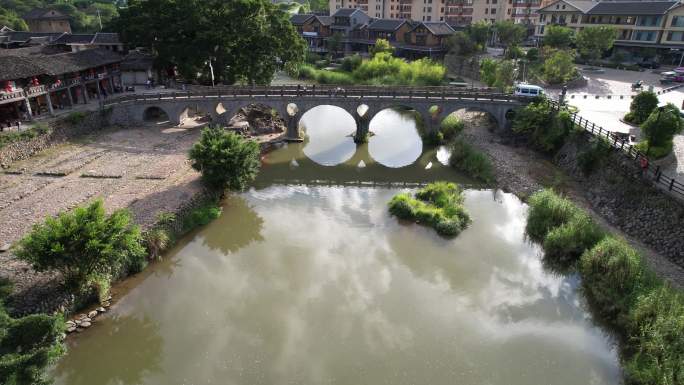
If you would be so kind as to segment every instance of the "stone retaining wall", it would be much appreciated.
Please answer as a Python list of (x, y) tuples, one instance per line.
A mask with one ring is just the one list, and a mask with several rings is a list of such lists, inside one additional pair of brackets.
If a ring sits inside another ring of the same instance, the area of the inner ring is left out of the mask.
[(14, 162), (28, 158), (54, 145), (62, 143), (74, 138), (92, 133), (110, 126), (111, 110), (84, 112), (84, 119), (76, 124), (65, 121), (69, 118), (62, 118), (47, 124), (51, 131), (28, 140), (24, 140), (10, 143), (0, 148), (0, 165), (7, 167)]
[(588, 143), (588, 137), (582, 134), (576, 138), (568, 141), (555, 157), (556, 164), (576, 179), (594, 210), (615, 226), (630, 236), (639, 240), (676, 264), (684, 268), (684, 205), (678, 200), (649, 185), (641, 176), (642, 171), (636, 162), (625, 157), (615, 149), (591, 175), (584, 175), (577, 164), (577, 157)]

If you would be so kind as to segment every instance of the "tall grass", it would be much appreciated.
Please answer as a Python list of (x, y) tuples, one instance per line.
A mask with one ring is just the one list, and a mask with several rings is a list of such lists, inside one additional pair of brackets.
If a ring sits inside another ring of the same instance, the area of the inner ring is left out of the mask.
[(298, 70), (300, 79), (314, 79), (323, 84), (332, 84), (347, 85), (354, 84), (389, 85), (437, 86), (444, 83), (446, 72), (445, 66), (427, 59), (422, 59), (410, 62), (392, 56), (388, 53), (378, 53), (372, 59), (360, 62), (360, 57), (346, 58), (340, 71), (321, 70), (307, 65), (302, 65)]
[(560, 197), (551, 190), (546, 189), (532, 195), (529, 200), (530, 209), (526, 226), (526, 232), (531, 239), (538, 242), (542, 242), (550, 231), (566, 223), (579, 214), (580, 210), (567, 199)]
[(494, 168), (491, 161), (488, 156), (472, 147), (462, 139), (457, 139), (451, 143), (450, 148), (451, 155), (449, 161), (450, 165), (456, 169), (461, 171), (473, 178), (481, 181), (485, 183), (491, 183), (495, 181), (494, 172)]
[(582, 286), (585, 294), (595, 306), (598, 313), (611, 325), (623, 329), (627, 326), (629, 313), (635, 302), (638, 295), (644, 290), (653, 286), (654, 279), (652, 274), (648, 272), (640, 255), (631, 247), (622, 240), (612, 237), (607, 237), (581, 256), (579, 268), (582, 278)]
[(464, 122), (455, 115), (451, 114), (446, 117), (440, 124), (440, 131), (445, 141), (450, 141), (456, 138), (456, 136), (462, 132), (464, 128)]
[(463, 205), (463, 193), (460, 187), (454, 183), (442, 182), (435, 182), (418, 191), (414, 197), (407, 193), (401, 193), (394, 196), (389, 203), (389, 212), (401, 219), (410, 220), (433, 227), (440, 234), (446, 236), (456, 236), (470, 224), (471, 220)]
[(682, 294), (657, 277), (646, 265), (640, 254), (623, 240), (606, 234), (583, 212), (569, 201), (547, 189), (533, 195), (529, 200), (530, 206), (527, 227), (527, 231), (531, 238), (543, 242), (546, 258), (555, 263), (572, 265), (577, 256), (581, 255), (576, 265), (581, 276), (583, 292), (592, 306), (592, 310), (608, 325), (612, 327), (619, 337), (626, 385), (675, 385), (684, 383), (684, 298)]

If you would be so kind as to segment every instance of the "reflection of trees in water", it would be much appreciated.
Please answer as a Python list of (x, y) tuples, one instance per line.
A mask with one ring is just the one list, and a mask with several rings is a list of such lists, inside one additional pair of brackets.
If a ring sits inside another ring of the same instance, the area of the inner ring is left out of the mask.
[(222, 253), (227, 255), (235, 252), (247, 246), (253, 242), (260, 242), (264, 240), (261, 234), (264, 220), (248, 205), (246, 200), (240, 196), (231, 195), (225, 199), (223, 214), (212, 225), (207, 227), (201, 234), (203, 239), (203, 244), (212, 250), (218, 250)]
[(141, 319), (129, 316), (122, 316), (101, 321), (94, 330), (88, 332), (98, 335), (79, 336), (75, 343), (79, 348), (69, 349), (68, 353), (59, 363), (56, 370), (57, 374), (64, 379), (64, 384), (75, 385), (112, 384), (135, 385), (145, 383), (145, 378), (154, 373), (161, 372), (160, 363), (162, 351), (162, 339), (158, 332), (159, 327), (156, 323), (146, 317)]

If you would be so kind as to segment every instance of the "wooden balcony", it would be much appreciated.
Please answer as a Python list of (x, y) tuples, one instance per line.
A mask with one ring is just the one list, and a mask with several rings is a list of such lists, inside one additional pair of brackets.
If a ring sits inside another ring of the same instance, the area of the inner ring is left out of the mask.
[(10, 103), (13, 102), (22, 100), (24, 98), (24, 94), (22, 89), (19, 89), (14, 91), (8, 92), (4, 91), (0, 91), (0, 104)]

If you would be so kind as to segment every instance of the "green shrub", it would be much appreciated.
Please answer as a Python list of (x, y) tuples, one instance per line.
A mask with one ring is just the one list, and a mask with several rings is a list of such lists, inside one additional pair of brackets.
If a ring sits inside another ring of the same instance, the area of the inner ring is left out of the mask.
[(565, 198), (559, 196), (551, 190), (546, 189), (532, 195), (529, 200), (529, 211), (526, 228), (526, 232), (531, 239), (539, 242), (543, 241), (549, 232), (554, 229), (569, 222), (579, 215), (580, 211), (572, 202)]
[(72, 125), (76, 125), (80, 123), (85, 119), (86, 115), (84, 112), (76, 111), (69, 113), (63, 120)]
[(623, 120), (636, 124), (640, 124), (645, 121), (658, 105), (658, 97), (653, 91), (642, 91), (634, 97), (630, 105), (629, 118), (626, 114)]
[(319, 70), (316, 75), (316, 79), (319, 83), (323, 84), (342, 85), (351, 85), (355, 84), (353, 77), (349, 74), (342, 72), (323, 70)]
[(160, 228), (156, 228), (149, 231), (144, 234), (144, 238), (149, 257), (153, 259), (161, 259), (161, 253), (170, 245), (171, 241), (171, 237), (169, 233), (164, 229)]
[(580, 270), (584, 292), (595, 306), (598, 312), (606, 321), (622, 330), (626, 328), (630, 311), (639, 293), (654, 285), (654, 278), (652, 273), (648, 272), (640, 255), (624, 241), (613, 237), (606, 237), (594, 247), (583, 254), (580, 260)]
[(568, 222), (557, 227), (548, 232), (543, 242), (544, 258), (552, 265), (562, 270), (566, 271), (572, 268), (576, 263), (584, 252), (596, 245), (599, 241), (605, 237), (605, 233), (587, 214), (581, 213), (577, 213), (575, 217)]
[(309, 65), (303, 65), (299, 67), (298, 73), (299, 79), (314, 80), (316, 79), (317, 71), (316, 69)]
[(435, 86), (443, 84), (446, 73), (445, 67), (428, 59), (422, 59), (410, 62), (407, 62), (402, 59), (394, 57), (389, 53), (385, 52), (379, 52), (370, 60), (364, 61), (353, 73), (353, 77), (362, 83), (371, 84), (398, 85)]
[(107, 217), (102, 200), (97, 200), (88, 206), (76, 208), (69, 212), (62, 212), (56, 217), (46, 219), (45, 223), (34, 225), (32, 231), (20, 241), (16, 256), (31, 264), (38, 271), (56, 270), (62, 273), (64, 279), (70, 289), (78, 291), (98, 275), (118, 275), (121, 271), (136, 270), (144, 263), (145, 250), (142, 246), (142, 238), (139, 228), (131, 224), (131, 219), (127, 210), (117, 210)]
[(196, 208), (183, 220), (183, 231), (189, 231), (195, 228), (206, 225), (220, 216), (222, 211), (221, 207), (214, 202), (208, 202), (203, 205)]
[(563, 109), (559, 112), (555, 112), (552, 106), (544, 100), (540, 100), (529, 104), (516, 112), (512, 128), (514, 132), (526, 135), (530, 138), (533, 146), (542, 151), (549, 153), (554, 153), (563, 145), (571, 133), (574, 126), (569, 111)]
[(669, 385), (681, 383), (684, 378), (684, 339), (681, 334), (684, 329), (684, 300), (683, 295), (666, 285), (661, 286), (640, 296), (630, 316), (629, 335), (625, 354), (630, 356), (624, 360), (625, 379), (627, 384)]
[(589, 175), (602, 166), (604, 162), (610, 154), (612, 147), (604, 138), (595, 137), (591, 139), (590, 144), (578, 155), (577, 162), (580, 169), (585, 175)]
[(433, 227), (440, 234), (446, 236), (456, 236), (468, 226), (471, 221), (469, 215), (462, 206), (463, 198), (463, 193), (459, 186), (446, 182), (435, 182), (428, 185), (417, 192), (415, 198), (406, 193), (397, 194), (389, 201), (389, 212), (401, 219), (410, 220)]
[(667, 142), (661, 146), (649, 146), (648, 140), (643, 140), (636, 145), (636, 147), (640, 152), (644, 154), (648, 153), (648, 157), (655, 159), (660, 159), (665, 157), (671, 153), (673, 149), (673, 141)]
[(443, 140), (450, 141), (463, 131), (464, 127), (463, 121), (456, 116), (451, 114), (442, 121), (440, 125), (440, 131), (443, 136)]
[(462, 139), (458, 139), (450, 144), (450, 157), (449, 162), (452, 167), (463, 172), (469, 176), (485, 183), (491, 183), (495, 181), (494, 172), (494, 168), (489, 157), (483, 153), (477, 150), (467, 143)]
[(193, 145), (189, 153), (189, 157), (192, 162), (192, 167), (202, 173), (202, 180), (209, 188), (220, 189), (242, 190), (253, 181), (259, 171), (260, 165), (260, 151), (259, 144), (252, 140), (244, 139), (234, 132), (230, 132), (218, 126), (210, 126), (202, 130), (200, 140)]
[(662, 157), (668, 154), (671, 148), (674, 135), (680, 133), (684, 127), (679, 109), (670, 102), (666, 106), (655, 109), (641, 125), (641, 129), (646, 145), (646, 149), (645, 154), (652, 157), (654, 149), (659, 149), (658, 154)]
[(354, 71), (355, 70), (359, 67), (360, 67), (363, 61), (360, 55), (358, 54), (354, 54), (354, 55), (346, 57), (343, 59), (340, 67), (343, 71), (350, 72)]
[(62, 337), (64, 330), (64, 323), (62, 318), (58, 316), (50, 316), (43, 314), (36, 314), (13, 320), (6, 312), (3, 304), (10, 291), (11, 287), (6, 280), (1, 280), (0, 285), (0, 383), (10, 385), (25, 385), (48, 384), (45, 374), (46, 368), (55, 362), (65, 351), (62, 341)]

